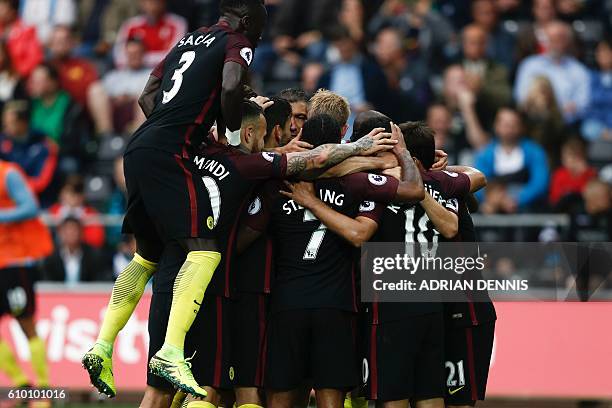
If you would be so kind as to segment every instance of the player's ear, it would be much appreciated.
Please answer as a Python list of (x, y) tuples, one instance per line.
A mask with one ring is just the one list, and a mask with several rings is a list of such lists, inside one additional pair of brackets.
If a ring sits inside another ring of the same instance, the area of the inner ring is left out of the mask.
[(350, 125), (346, 124), (342, 127), (341, 134), (341, 139), (343, 139), (346, 134), (348, 130), (349, 126)]

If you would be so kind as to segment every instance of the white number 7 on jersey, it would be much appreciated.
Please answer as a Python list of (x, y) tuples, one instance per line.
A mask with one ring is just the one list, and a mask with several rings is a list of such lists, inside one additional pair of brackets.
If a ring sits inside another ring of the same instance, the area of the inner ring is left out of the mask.
[[(317, 256), (319, 248), (324, 238), (327, 228), (323, 223), (320, 223), (319, 227), (313, 232), (308, 244), (304, 253), (303, 260), (315, 260)], [(305, 208), (304, 213), (303, 222), (315, 221), (319, 221), (310, 210), (306, 209)]]

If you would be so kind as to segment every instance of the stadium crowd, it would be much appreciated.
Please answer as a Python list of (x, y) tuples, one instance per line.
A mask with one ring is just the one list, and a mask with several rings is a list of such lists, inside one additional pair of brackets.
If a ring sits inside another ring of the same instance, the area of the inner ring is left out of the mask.
[[(265, 0), (271, 19), (251, 66), (251, 86), (263, 95), (274, 95), (287, 88), (300, 87), (310, 94), (323, 87), (346, 97), (351, 105), (351, 122), (357, 114), (373, 108), (387, 114), (395, 121), (424, 120), (435, 130), (437, 147), (448, 152), (450, 163), (476, 166), (489, 178), (489, 187), (479, 197), (483, 214), (545, 213), (552, 212), (572, 214), (572, 240), (612, 239), (612, 1), (584, 0)], [(121, 236), (120, 229), (95, 220), (100, 214), (123, 215), (126, 203), (121, 153), (130, 135), (145, 120), (137, 101), (152, 69), (187, 31), (216, 22), (218, 5), (216, 0), (0, 0), (0, 108), (2, 112), (0, 159), (20, 164), (41, 204), (55, 224), (56, 251), (45, 263), (43, 279), (67, 282), (109, 280), (125, 267), (134, 252), (134, 240)], [(598, 232), (584, 237), (580, 233), (587, 230)], [(101, 274), (99, 264), (109, 266)]]

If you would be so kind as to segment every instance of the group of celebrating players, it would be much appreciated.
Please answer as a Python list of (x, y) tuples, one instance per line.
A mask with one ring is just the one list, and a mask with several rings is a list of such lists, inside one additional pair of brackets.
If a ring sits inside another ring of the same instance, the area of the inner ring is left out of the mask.
[(136, 236), (137, 254), (116, 280), (96, 343), (82, 359), (94, 387), (111, 398), (116, 395), (112, 366), (113, 343), (135, 308), (149, 279), (154, 275), (149, 320), (150, 347), (147, 386), (141, 407), (198, 407), (235, 406), (244, 408), (306, 406), (312, 388), (319, 407), (364, 406), (369, 399), (385, 407), (418, 407), (471, 406), (484, 397), (493, 340), (495, 313), (491, 303), (360, 303), (356, 275), (357, 248), (367, 241), (412, 243), (445, 240), (476, 241), (468, 209), (470, 194), (485, 186), (484, 176), (474, 168), (447, 166), (444, 153), (435, 151), (433, 132), (422, 123), (393, 124), (384, 114), (370, 110), (357, 116), (350, 143), (339, 143), (347, 132), (350, 109), (345, 98), (321, 89), (309, 100), (301, 89), (289, 89), (270, 99), (250, 94), (244, 83), (267, 17), (262, 0), (222, 0), (219, 23), (187, 34), (152, 73), (139, 102), (148, 119), (133, 136), (123, 157), (129, 202), (123, 230)]

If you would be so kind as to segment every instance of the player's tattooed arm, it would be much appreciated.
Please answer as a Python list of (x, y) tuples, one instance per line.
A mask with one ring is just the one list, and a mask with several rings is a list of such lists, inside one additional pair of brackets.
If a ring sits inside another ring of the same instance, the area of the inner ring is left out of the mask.
[(353, 143), (341, 144), (326, 144), (309, 151), (287, 154), (287, 176), (293, 176), (303, 180), (312, 180), (317, 178), (327, 169), (335, 165), (352, 156), (366, 156), (393, 149), (397, 141), (390, 138), (390, 134), (384, 132), (383, 128), (377, 128), (364, 137)]
[(306, 182), (292, 183), (286, 182), (289, 191), (280, 191), (281, 194), (291, 199), (296, 203), (310, 210), (316, 218), (320, 220), (326, 227), (343, 238), (355, 247), (359, 248), (372, 237), (378, 228), (378, 224), (373, 220), (367, 217), (357, 217), (354, 219), (336, 211), (328, 206), (317, 197), (312, 183)]
[(231, 131), (239, 130), (241, 126), (242, 114), (243, 88), (243, 84), (246, 77), (247, 71), (243, 66), (233, 61), (230, 61), (224, 64), (222, 77), (221, 104), (222, 115), (227, 128)]
[(392, 137), (399, 142), (393, 149), (393, 152), (396, 157), (401, 170), (400, 182), (396, 194), (395, 200), (399, 202), (417, 202), (423, 200), (425, 193), (423, 182), (419, 170), (407, 149), (403, 135), (399, 127), (392, 123)]
[(485, 175), (480, 171), (472, 167), (466, 166), (448, 166), (445, 170), (456, 173), (462, 173), (468, 176), (470, 180), (470, 193), (474, 193), (487, 186), (487, 180)]
[(394, 168), (398, 166), (398, 161), (394, 154), (389, 152), (385, 152), (374, 156), (369, 156), (365, 157), (361, 156), (351, 157), (329, 169), (318, 178), (339, 178), (348, 175), (360, 172), (375, 171), (382, 171)]
[(161, 86), (161, 79), (151, 74), (147, 83), (142, 93), (139, 98), (138, 102), (143, 112), (147, 118), (150, 116), (154, 109), (155, 105), (155, 97)]

